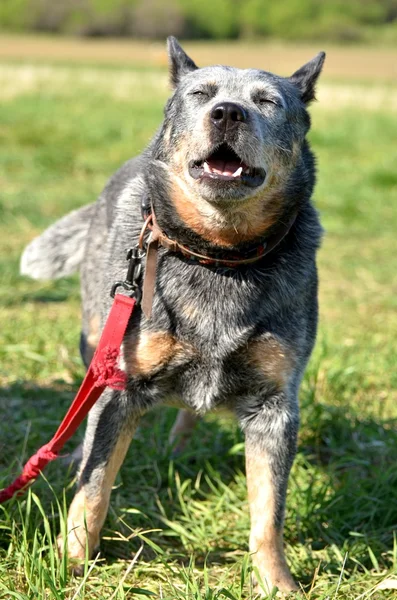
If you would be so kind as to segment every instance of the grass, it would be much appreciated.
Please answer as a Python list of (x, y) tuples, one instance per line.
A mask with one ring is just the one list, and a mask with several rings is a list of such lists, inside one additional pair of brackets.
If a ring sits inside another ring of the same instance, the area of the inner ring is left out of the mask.
[[(316, 200), (327, 233), (319, 256), (321, 319), (317, 345), (301, 388), (302, 421), (298, 456), (291, 475), (286, 522), (287, 555), (294, 574), (302, 584), (305, 599), (394, 599), (397, 576), (396, 343), (397, 327), (395, 261), (397, 132), (394, 106), (381, 99), (397, 93), (396, 85), (378, 83), (378, 100), (366, 102), (367, 84), (340, 80), (337, 84), (329, 81), (319, 91), (321, 102), (312, 108), (313, 128), (310, 139), (318, 156), (319, 172)], [(166, 94), (164, 71), (157, 67), (148, 70), (75, 65), (58, 67), (15, 62), (0, 64), (2, 107), (0, 114), (0, 330), (1, 488), (17, 475), (23, 462), (54, 433), (84, 373), (77, 350), (79, 333), (79, 294), (77, 277), (50, 283), (33, 282), (18, 275), (18, 259), (25, 244), (62, 214), (94, 199), (108, 177), (123, 161), (143, 148), (159, 123)], [(113, 491), (111, 509), (103, 533), (101, 557), (87, 566), (87, 576), (79, 580), (68, 576), (66, 563), (54, 553), (54, 541), (73, 493), (74, 470), (60, 460), (52, 463), (27, 495), (0, 507), (0, 598), (23, 600), (121, 599), (146, 597), (183, 600), (251, 599), (247, 545), (249, 523), (245, 489), (243, 440), (234, 421), (209, 415), (198, 427), (184, 455), (172, 460), (166, 439), (176, 412), (168, 408), (145, 416)]]

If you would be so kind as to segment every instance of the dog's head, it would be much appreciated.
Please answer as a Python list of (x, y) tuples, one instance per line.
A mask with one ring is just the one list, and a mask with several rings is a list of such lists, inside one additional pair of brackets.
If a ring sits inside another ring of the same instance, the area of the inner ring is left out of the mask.
[(326, 55), (321, 52), (289, 78), (283, 78), (261, 70), (243, 70), (221, 66), (214, 66), (199, 69), (172, 36), (168, 41), (171, 75), (174, 92), (166, 107), (164, 129), (165, 143), (168, 151), (166, 161), (191, 191), (208, 201), (218, 203), (247, 198), (286, 179), (299, 161), (301, 149), (310, 123), (306, 106), (314, 97), (314, 88)]
[(263, 215), (266, 211), (274, 216), (267, 223), (275, 222), (282, 212), (282, 204), (289, 190), (297, 190), (301, 182), (306, 194), (310, 196), (314, 182), (313, 160), (304, 139), (311, 124), (306, 105), (314, 99), (315, 85), (326, 55), (322, 52), (287, 79), (261, 70), (252, 69), (244, 70), (223, 66), (198, 68), (183, 50), (175, 38), (168, 39), (171, 80), (175, 91), (165, 107), (165, 118), (158, 143), (156, 156), (167, 169), (172, 182), (174, 196), (181, 205), (181, 197), (190, 214), (198, 208), (201, 215), (213, 213), (232, 214), (241, 214)]

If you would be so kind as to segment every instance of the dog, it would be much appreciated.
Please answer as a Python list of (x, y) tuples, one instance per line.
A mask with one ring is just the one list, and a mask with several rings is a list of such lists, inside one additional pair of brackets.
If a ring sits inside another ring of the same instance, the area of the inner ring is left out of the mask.
[(323, 233), (311, 198), (315, 182), (315, 161), (306, 138), (311, 123), (307, 108), (315, 96), (315, 86), (326, 55), (322, 52), (288, 78), (255, 69), (242, 70), (224, 66), (198, 67), (172, 36), (167, 40), (173, 92), (165, 107), (165, 119), (144, 153), (128, 161), (110, 180), (96, 202), (66, 216), (28, 245), (21, 259), (21, 272), (35, 278), (57, 278), (80, 270), (83, 309), (81, 351), (86, 366), (90, 362), (111, 305), (110, 290), (114, 282), (125, 279), (127, 249), (137, 243), (143, 225), (141, 206), (150, 204), (160, 234), (171, 243), (159, 246), (150, 317), (139, 308), (133, 313), (123, 341), (120, 365), (129, 378), (124, 392), (107, 388), (89, 414), (77, 491), (68, 514), (67, 548), (70, 558), (80, 563), (97, 548), (115, 477), (123, 461), (141, 415), (159, 403), (177, 404), (182, 408), (172, 432), (173, 439), (190, 433), (198, 416), (223, 406), (236, 416), (245, 435), (246, 471), (251, 523), (249, 546), (254, 564), (265, 587), (286, 592), (298, 589), (287, 565), (283, 548), (283, 525), (288, 477), (296, 451), (299, 417), (297, 391), (315, 341), (318, 315), (316, 253)]

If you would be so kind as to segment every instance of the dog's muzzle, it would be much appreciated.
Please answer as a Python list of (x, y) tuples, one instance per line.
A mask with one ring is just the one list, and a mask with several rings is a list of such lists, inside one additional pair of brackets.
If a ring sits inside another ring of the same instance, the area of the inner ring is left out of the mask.
[(242, 160), (232, 147), (225, 143), (221, 143), (205, 159), (190, 161), (188, 167), (190, 176), (196, 180), (202, 180), (209, 183), (222, 182), (228, 182), (234, 185), (242, 184), (254, 188), (262, 185), (266, 177), (266, 173), (264, 169), (255, 167), (251, 167)]

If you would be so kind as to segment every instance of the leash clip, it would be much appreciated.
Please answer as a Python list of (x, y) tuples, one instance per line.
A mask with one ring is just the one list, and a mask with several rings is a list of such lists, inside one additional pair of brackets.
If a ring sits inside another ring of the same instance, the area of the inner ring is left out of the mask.
[(115, 282), (111, 289), (111, 297), (114, 297), (118, 288), (121, 287), (128, 292), (130, 296), (135, 298), (137, 304), (141, 303), (142, 296), (142, 292), (140, 284), (140, 280), (142, 272), (142, 266), (141, 262), (146, 253), (137, 245), (134, 247), (129, 249), (127, 253), (126, 258), (129, 262), (126, 279), (123, 281), (119, 281)]

